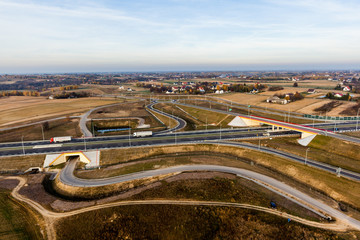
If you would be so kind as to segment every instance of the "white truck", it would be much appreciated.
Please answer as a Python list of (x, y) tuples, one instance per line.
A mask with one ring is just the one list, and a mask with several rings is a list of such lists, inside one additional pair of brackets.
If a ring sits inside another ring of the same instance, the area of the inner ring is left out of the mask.
[(137, 132), (133, 133), (133, 136), (136, 137), (143, 137), (152, 136), (153, 134), (153, 132), (151, 131), (144, 131), (140, 132)]
[(50, 139), (50, 143), (65, 142), (71, 141), (72, 139), (72, 137), (70, 136), (64, 136), (62, 137), (54, 137)]

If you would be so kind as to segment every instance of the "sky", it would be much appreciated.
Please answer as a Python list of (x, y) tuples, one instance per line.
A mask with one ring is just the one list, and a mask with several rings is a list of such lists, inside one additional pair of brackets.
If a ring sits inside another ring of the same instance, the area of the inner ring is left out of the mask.
[(360, 69), (360, 0), (354, 0), (219, 0), (102, 0), (0, 0), (0, 74), (23, 73), (99, 72), (146, 71), (189, 71), (294, 70), (307, 70)]

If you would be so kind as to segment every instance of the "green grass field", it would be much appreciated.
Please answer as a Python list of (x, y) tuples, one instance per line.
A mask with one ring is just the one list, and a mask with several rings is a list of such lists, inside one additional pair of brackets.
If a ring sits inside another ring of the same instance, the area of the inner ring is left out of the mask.
[[(305, 147), (297, 143), (296, 138), (273, 138), (272, 140), (266, 139), (260, 141), (262, 145), (277, 149), (304, 157), (305, 157), (307, 148), (311, 148), (308, 152), (308, 158), (317, 161), (326, 163), (356, 172), (360, 172), (360, 157), (359, 153), (360, 149), (360, 145), (352, 143), (346, 142), (333, 138), (325, 136), (317, 135), (314, 139), (307, 147)], [(252, 141), (248, 141), (254, 144), (258, 144), (258, 140), (254, 140)]]
[(27, 239), (43, 239), (39, 229), (33, 216), (22, 206), (17, 204), (11, 199), (9, 190), (5, 190), (0, 188), (0, 239), (20, 239), (18, 240)]

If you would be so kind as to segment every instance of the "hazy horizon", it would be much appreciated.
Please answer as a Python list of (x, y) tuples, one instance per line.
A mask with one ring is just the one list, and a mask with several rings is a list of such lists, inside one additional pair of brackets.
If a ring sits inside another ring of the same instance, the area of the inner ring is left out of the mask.
[(0, 38), (0, 74), (95, 72), (141, 72), (174, 71), (316, 71), (360, 69), (360, 46), (358, 42), (360, 38), (360, 18), (357, 12), (360, 6), (359, 1), (320, 0), (315, 2), (308, 0), (291, 1), (279, 0), (247, 0), (239, 2), (234, 0), (221, 1), (217, 0), (187, 0), (183, 1), (169, 0), (120, 2), (112, 0), (97, 1), (93, 0), (85, 1), (34, 0), (30, 2), (23, 0), (0, 0), (0, 24), (2, 31)]

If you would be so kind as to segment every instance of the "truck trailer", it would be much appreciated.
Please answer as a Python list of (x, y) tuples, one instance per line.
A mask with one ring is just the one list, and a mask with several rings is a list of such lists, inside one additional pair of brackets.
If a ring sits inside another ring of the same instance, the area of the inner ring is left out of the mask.
[(65, 142), (71, 141), (72, 139), (72, 137), (70, 136), (64, 136), (62, 137), (54, 137), (50, 139), (50, 143)]
[(136, 137), (143, 137), (152, 136), (153, 134), (153, 132), (151, 131), (144, 131), (140, 132), (137, 132), (133, 133), (133, 136)]

